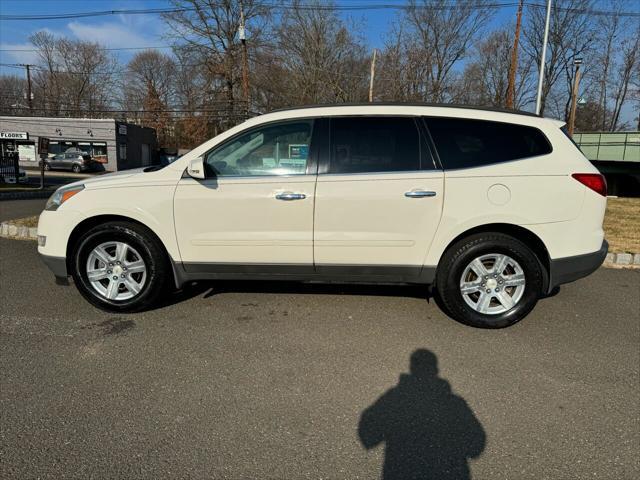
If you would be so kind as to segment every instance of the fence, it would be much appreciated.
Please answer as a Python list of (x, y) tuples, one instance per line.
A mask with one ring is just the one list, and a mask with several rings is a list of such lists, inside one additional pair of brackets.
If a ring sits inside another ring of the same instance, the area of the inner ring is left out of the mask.
[(640, 132), (586, 132), (584, 133), (577, 133), (572, 137), (587, 158), (593, 161), (640, 162)]
[(3, 152), (0, 156), (0, 182), (9, 183), (18, 183), (19, 177), (19, 157), (18, 152)]

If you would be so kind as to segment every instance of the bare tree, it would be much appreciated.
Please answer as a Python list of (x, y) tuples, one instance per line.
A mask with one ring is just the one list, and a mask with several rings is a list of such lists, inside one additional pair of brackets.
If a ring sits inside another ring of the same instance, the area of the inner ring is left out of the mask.
[(413, 35), (409, 34), (403, 22), (399, 21), (394, 27), (381, 54), (379, 62), (380, 66), (377, 78), (379, 98), (391, 101), (422, 101), (426, 100), (425, 87), (429, 75), (430, 65), (424, 59), (422, 47)]
[(629, 89), (632, 83), (638, 83), (638, 65), (640, 62), (640, 30), (636, 30), (635, 35), (624, 42), (621, 46), (622, 58), (613, 81), (613, 110), (609, 126), (609, 130), (614, 131), (619, 127), (620, 113), (629, 93)]
[[(513, 42), (511, 29), (499, 29), (489, 34), (486, 39), (478, 43), (474, 49), (472, 54), (459, 81), (453, 98), (456, 103), (461, 103), (505, 107), (507, 102), (508, 79), (512, 58), (512, 46)], [(516, 82), (514, 90), (514, 107), (519, 108), (526, 100), (527, 91), (526, 87), (530, 82), (531, 66), (530, 62), (520, 62), (517, 68)]]
[(126, 110), (138, 110), (143, 111), (139, 119), (143, 125), (156, 129), (160, 145), (165, 145), (171, 140), (172, 126), (170, 110), (174, 100), (176, 67), (174, 58), (156, 50), (145, 50), (135, 55), (128, 64), (124, 78), (123, 93)]
[(37, 49), (40, 62), (35, 68), (34, 81), (34, 88), (47, 113), (61, 116), (92, 115), (94, 110), (102, 110), (112, 105), (117, 85), (114, 73), (117, 64), (115, 58), (109, 54), (98, 43), (56, 37), (50, 33), (42, 31), (31, 36), (31, 41)]
[(192, 148), (218, 133), (218, 119), (207, 114), (207, 105), (211, 105), (213, 100), (210, 96), (208, 69), (200, 60), (198, 53), (188, 48), (177, 48), (174, 52), (176, 59), (176, 72), (174, 80), (175, 96), (175, 105), (182, 113), (174, 115), (175, 123), (174, 137), (177, 144), (186, 147)]
[(268, 82), (272, 72), (280, 80), (278, 88), (272, 89), (274, 97), (280, 96), (279, 102), (288, 105), (316, 103), (359, 101), (365, 100), (367, 95), (369, 57), (362, 40), (352, 33), (355, 27), (346, 24), (329, 5), (315, 0), (310, 4), (305, 2), (304, 7), (296, 0), (283, 15), (276, 31), (277, 36), (275, 49), (264, 55), (260, 61), (266, 75), (264, 82)]
[(210, 90), (223, 91), (227, 117), (233, 125), (233, 119), (245, 108), (237, 109), (238, 98), (236, 87), (240, 80), (240, 43), (237, 33), (240, 25), (241, 7), (246, 22), (252, 29), (252, 41), (259, 37), (259, 21), (268, 15), (268, 11), (259, 0), (245, 0), (241, 3), (236, 0), (170, 0), (174, 7), (179, 10), (164, 15), (164, 20), (172, 28), (172, 36), (176, 41), (177, 48), (189, 49), (206, 68), (209, 79), (208, 87)]
[[(552, 12), (541, 101), (541, 114), (545, 112), (551, 100), (555, 111), (553, 113), (567, 118), (569, 112), (571, 91), (575, 72), (573, 62), (575, 58), (590, 54), (595, 46), (594, 42), (596, 33), (592, 16), (576, 13), (577, 10), (589, 10), (592, 6), (592, 0), (557, 0)], [(538, 64), (541, 56), (545, 18), (545, 10), (536, 6), (528, 8), (525, 25), (523, 47), (524, 52), (530, 62)], [(565, 81), (563, 86), (559, 82), (563, 77)]]
[[(599, 55), (596, 56), (597, 64), (602, 67), (594, 69), (599, 77), (597, 86), (598, 94), (598, 98), (599, 112), (601, 116), (599, 129), (603, 130), (607, 130), (607, 109), (608, 93), (607, 89), (611, 72), (612, 61), (614, 56), (616, 45), (620, 32), (623, 27), (620, 15), (613, 15), (611, 16), (602, 16), (598, 18), (597, 23), (598, 30), (600, 34), (598, 38), (601, 50)], [(616, 4), (611, 6), (615, 8)], [(620, 8), (619, 4), (616, 5)]]
[(0, 75), (0, 112), (4, 115), (23, 115), (28, 113), (28, 103), (26, 98), (27, 90), (26, 80), (16, 75)]
[(490, 11), (483, 0), (467, 1), (454, 5), (446, 0), (429, 1), (425, 0), (411, 0), (404, 19), (410, 27), (406, 33), (416, 36), (421, 62), (426, 68), (426, 75), (423, 94), (425, 100), (433, 102), (441, 102), (447, 99), (455, 66), (467, 55), (469, 48), (490, 17)]

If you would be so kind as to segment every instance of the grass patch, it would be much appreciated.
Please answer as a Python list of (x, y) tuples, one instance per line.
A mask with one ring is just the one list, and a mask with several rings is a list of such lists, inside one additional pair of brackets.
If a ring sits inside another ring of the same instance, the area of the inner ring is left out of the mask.
[(39, 189), (39, 185), (37, 186), (32, 186), (20, 184), (15, 184), (0, 182), (0, 192), (14, 192), (31, 191), (35, 191)]
[(621, 252), (627, 252), (636, 253), (640, 252), (640, 198), (608, 198), (607, 207), (604, 223), (605, 237), (609, 243), (609, 251), (616, 253)]
[(11, 223), (17, 226), (25, 226), (30, 228), (33, 227), (37, 227), (38, 221), (38, 216), (29, 216), (31, 217), (26, 217), (13, 220), (10, 220), (10, 224)]

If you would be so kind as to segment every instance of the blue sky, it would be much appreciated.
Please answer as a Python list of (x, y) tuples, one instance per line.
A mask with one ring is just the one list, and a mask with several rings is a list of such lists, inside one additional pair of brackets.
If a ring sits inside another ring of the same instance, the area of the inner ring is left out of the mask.
[[(32, 48), (28, 40), (29, 36), (36, 31), (45, 29), (54, 33), (80, 39), (97, 41), (111, 48), (165, 45), (169, 43), (164, 37), (167, 29), (158, 15), (148, 14), (144, 15), (115, 15), (75, 19), (24, 21), (0, 21), (0, 50), (11, 49), (27, 49)], [(0, 0), (0, 14), (49, 14), (88, 11), (170, 7), (168, 0)], [(382, 47), (391, 24), (398, 13), (394, 10), (369, 10), (342, 13), (352, 19), (359, 25), (371, 47)], [(14, 52), (0, 51), (0, 63), (28, 63), (34, 60), (34, 55), (29, 52)], [(405, 4), (406, 0), (337, 0), (338, 4), (358, 3), (363, 4), (383, 3), (388, 4), (392, 3)], [(515, 17), (515, 7), (509, 7), (496, 11), (495, 22), (501, 22)], [(132, 52), (122, 52), (118, 54), (124, 62), (131, 56)]]

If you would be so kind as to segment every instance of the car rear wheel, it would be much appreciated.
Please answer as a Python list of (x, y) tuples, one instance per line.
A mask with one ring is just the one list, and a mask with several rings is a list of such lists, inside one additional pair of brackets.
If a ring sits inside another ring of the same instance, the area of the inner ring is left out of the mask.
[(92, 228), (81, 237), (74, 252), (72, 274), (79, 291), (90, 303), (104, 310), (114, 312), (132, 312), (146, 309), (155, 304), (165, 289), (166, 279), (170, 278), (171, 272), (161, 243), (153, 234), (143, 227), (132, 223), (114, 222)]
[(72, 171), (75, 173), (80, 173), (81, 171), (81, 166), (77, 164), (74, 164), (72, 167)]
[(512, 325), (524, 318), (534, 307), (541, 293), (544, 280), (542, 268), (535, 254), (522, 242), (508, 235), (497, 233), (480, 233), (465, 238), (453, 245), (444, 255), (438, 267), (436, 287), (446, 313), (462, 323), (483, 328), (500, 328)]
[(47, 162), (45, 162), (44, 165), (44, 170), (49, 171), (51, 170), (51, 165)]

